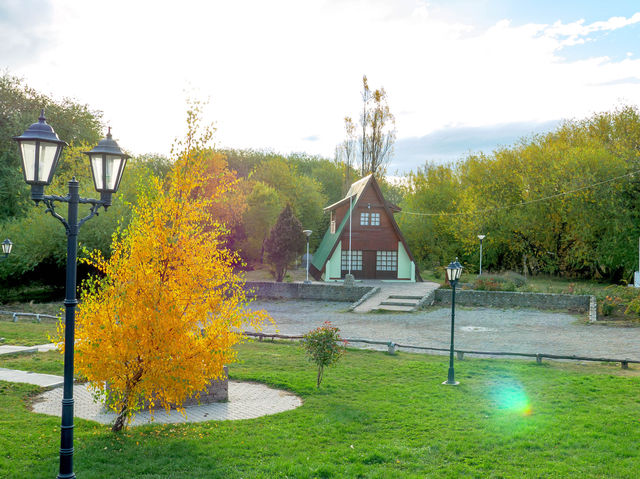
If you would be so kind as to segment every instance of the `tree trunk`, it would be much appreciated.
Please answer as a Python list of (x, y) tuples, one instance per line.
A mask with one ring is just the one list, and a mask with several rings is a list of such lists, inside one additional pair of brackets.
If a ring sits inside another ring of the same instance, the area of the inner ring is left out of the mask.
[(124, 427), (126, 423), (126, 419), (128, 408), (127, 404), (128, 400), (126, 394), (122, 402), (119, 414), (114, 423), (112, 427), (112, 432), (116, 432), (121, 431)]
[(319, 366), (318, 370), (317, 381), (317, 388), (319, 388), (322, 380), (323, 370), (323, 366)]

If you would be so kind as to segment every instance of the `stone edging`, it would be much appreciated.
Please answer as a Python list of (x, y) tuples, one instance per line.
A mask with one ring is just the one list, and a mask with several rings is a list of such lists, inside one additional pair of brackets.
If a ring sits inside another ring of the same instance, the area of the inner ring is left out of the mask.
[(257, 282), (246, 282), (244, 288), (248, 297), (255, 297), (259, 299), (301, 299), (330, 301), (349, 302), (357, 301), (370, 292), (374, 288), (371, 286), (345, 286), (341, 284), (311, 283), (303, 283), (299, 282), (293, 283)]
[[(463, 290), (456, 290), (456, 303), (461, 305), (493, 307), (526, 307), (545, 310), (562, 309), (588, 313), (589, 322), (597, 321), (597, 302), (595, 296), (518, 292)], [(451, 289), (438, 289), (435, 293), (435, 303), (451, 304)]]
[(597, 301), (595, 296), (591, 295), (589, 297), (589, 312), (588, 319), (589, 317), (589, 322), (596, 322), (598, 318), (597, 317)]
[(360, 299), (353, 303), (349, 306), (348, 311), (352, 311), (361, 304), (376, 294), (380, 291), (380, 287), (373, 287), (370, 291), (363, 295)]
[(435, 289), (431, 291), (420, 300), (417, 304), (414, 310), (418, 310), (424, 308), (424, 307), (433, 305), (435, 301), (435, 297), (436, 289)]

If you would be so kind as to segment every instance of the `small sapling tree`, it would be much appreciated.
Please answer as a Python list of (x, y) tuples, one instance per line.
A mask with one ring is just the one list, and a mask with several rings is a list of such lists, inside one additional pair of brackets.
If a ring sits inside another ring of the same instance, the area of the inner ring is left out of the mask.
[(346, 342), (340, 338), (339, 331), (337, 327), (331, 325), (330, 321), (326, 321), (323, 325), (304, 335), (302, 345), (306, 352), (309, 360), (313, 362), (318, 366), (317, 381), (317, 388), (319, 388), (322, 380), (324, 367), (335, 364), (345, 352), (345, 346)]
[(300, 221), (294, 215), (290, 205), (288, 204), (280, 214), (275, 225), (271, 230), (269, 237), (264, 241), (264, 248), (268, 262), (272, 264), (275, 270), (276, 282), (282, 282), (286, 273), (288, 265), (299, 255), (304, 251), (305, 239)]

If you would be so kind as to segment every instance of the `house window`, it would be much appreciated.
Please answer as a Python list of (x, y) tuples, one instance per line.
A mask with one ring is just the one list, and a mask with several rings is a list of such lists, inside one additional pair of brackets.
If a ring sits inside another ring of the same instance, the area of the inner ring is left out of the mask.
[(397, 251), (376, 251), (376, 271), (397, 271)]
[[(351, 251), (351, 271), (362, 271), (362, 251)], [(349, 251), (342, 251), (341, 260), (341, 268), (344, 272), (349, 270)]]
[(380, 224), (380, 213), (371, 213), (371, 225), (374, 226), (379, 226)]
[(361, 213), (360, 220), (360, 225), (367, 226), (365, 225), (369, 225), (369, 213)]

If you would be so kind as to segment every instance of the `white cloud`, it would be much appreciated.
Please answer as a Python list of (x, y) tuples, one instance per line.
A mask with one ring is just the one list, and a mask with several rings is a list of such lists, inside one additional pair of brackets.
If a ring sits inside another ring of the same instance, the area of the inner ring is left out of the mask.
[(218, 144), (235, 147), (270, 148), (282, 151), (303, 151), (331, 156), (335, 145), (341, 141), (344, 115), (358, 116), (361, 75), (367, 73), (372, 87), (385, 86), (392, 110), (397, 114), (398, 137), (421, 136), (448, 125), (473, 126), (578, 117), (614, 106), (620, 97), (640, 105), (640, 93), (636, 84), (619, 80), (638, 76), (640, 60), (613, 61), (604, 57), (568, 63), (559, 56), (569, 45), (588, 40), (593, 32), (612, 31), (640, 21), (640, 13), (588, 24), (584, 22), (514, 25), (505, 20), (481, 31), (474, 26), (441, 20), (430, 14), (429, 4), (412, 1), (271, 1), (248, 0), (229, 2), (111, 0), (107, 9), (100, 3), (56, 0), (49, 53), (26, 66), (8, 62), (11, 71), (25, 76), (32, 86), (59, 96), (72, 96), (104, 111), (122, 145), (136, 152), (154, 151), (167, 152), (173, 137), (183, 134), (185, 97), (211, 98), (206, 117), (218, 125)]

